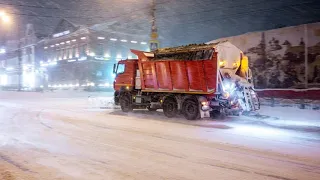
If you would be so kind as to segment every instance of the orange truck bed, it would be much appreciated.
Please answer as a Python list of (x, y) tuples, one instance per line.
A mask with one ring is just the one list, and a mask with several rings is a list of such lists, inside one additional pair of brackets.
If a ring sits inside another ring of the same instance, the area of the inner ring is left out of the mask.
[(218, 69), (217, 54), (215, 53), (212, 54), (209, 59), (197, 60), (173, 60), (150, 58), (143, 51), (132, 50), (133, 53), (137, 55), (139, 60), (138, 63), (140, 73), (141, 83), (141, 87), (142, 91), (147, 92), (166, 92), (179, 93), (202, 94), (211, 94), (215, 92), (217, 87), (218, 78)]

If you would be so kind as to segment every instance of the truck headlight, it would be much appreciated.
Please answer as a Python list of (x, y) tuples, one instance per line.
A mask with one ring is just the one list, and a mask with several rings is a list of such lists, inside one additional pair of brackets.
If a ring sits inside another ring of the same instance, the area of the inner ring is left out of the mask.
[(230, 92), (235, 86), (235, 84), (230, 82), (225, 82), (224, 85), (224, 90)]
[(201, 109), (202, 111), (206, 111), (210, 110), (209, 102), (207, 101), (202, 101), (201, 104)]
[(208, 106), (208, 102), (206, 101), (204, 101), (200, 103), (202, 104), (200, 105), (204, 106)]
[(230, 97), (230, 93), (228, 92), (224, 92), (223, 95), (224, 98), (228, 99)]

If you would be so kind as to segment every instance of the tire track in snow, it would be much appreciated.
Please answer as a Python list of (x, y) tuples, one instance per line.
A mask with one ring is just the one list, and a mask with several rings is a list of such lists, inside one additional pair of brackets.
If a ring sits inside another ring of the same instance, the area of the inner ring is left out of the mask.
[[(32, 173), (34, 172), (30, 170), (19, 163), (15, 161), (8, 156), (3, 154), (3, 153), (0, 152), (0, 160), (4, 160), (3, 161), (8, 163), (12, 165), (22, 171), (27, 172), (32, 172)], [(15, 127), (19, 127), (17, 122), (16, 119), (18, 117), (22, 114), (23, 114), (24, 110), (22, 109), (18, 109), (16, 113), (15, 111), (12, 116), (9, 119), (12, 123), (14, 126)], [(20, 141), (18, 139), (14, 138), (14, 140)]]
[[(218, 143), (214, 142), (220, 146), (218, 147), (214, 147), (214, 148), (222, 151), (226, 151), (234, 153), (242, 154), (246, 154), (247, 155), (249, 151), (251, 156), (253, 154), (251, 153), (258, 154), (264, 154), (267, 152), (271, 154), (269, 155), (275, 156), (279, 158), (281, 158), (285, 156), (287, 160), (288, 159), (293, 160), (293, 161), (288, 161), (290, 160), (282, 161), (284, 162), (293, 163), (299, 165), (305, 165), (294, 161), (298, 161), (300, 161), (299, 162), (308, 160), (308, 161), (316, 164), (320, 164), (320, 161), (316, 160), (310, 161), (310, 159), (307, 159), (299, 157), (286, 154), (279, 153), (271, 151), (264, 151), (256, 149), (249, 148), (243, 147), (245, 146), (235, 145), (222, 143)], [(88, 120), (83, 120), (86, 121), (85, 125), (99, 128), (103, 129), (114, 130), (125, 132), (128, 132), (138, 134), (145, 135), (157, 138), (173, 141), (184, 143), (187, 142), (191, 142), (198, 145), (205, 146), (210, 148), (211, 146), (206, 142), (201, 141), (190, 138), (159, 134), (160, 133), (151, 133), (134, 129), (125, 128), (125, 127), (121, 128), (117, 126), (108, 125), (108, 126), (109, 127), (105, 126), (96, 125), (89, 123), (86, 122)], [(76, 126), (82, 129), (82, 127), (78, 125), (77, 126), (74, 122), (70, 122), (70, 120), (64, 120), (63, 122)], [(297, 143), (293, 143), (287, 142), (285, 141), (284, 143), (292, 144), (296, 144)], [(229, 148), (234, 148), (238, 151), (234, 151)], [(90, 128), (94, 133), (95, 129)], [(264, 156), (258, 155), (260, 156), (255, 156), (258, 157), (266, 157)], [(274, 160), (280, 161), (282, 160), (276, 159), (271, 159)], [(70, 119), (68, 117), (64, 119)], [(224, 149), (223, 146), (227, 146)], [(239, 152), (239, 149), (243, 151)], [(284, 141), (280, 141), (278, 142), (282, 142)], [(84, 124), (83, 122), (80, 123)], [(78, 120), (80, 120), (79, 117)], [(86, 129), (88, 129), (87, 126)], [(74, 111), (69, 111), (72, 112)], [(65, 116), (60, 116), (63, 117)]]
[(281, 176), (271, 174), (260, 172), (246, 170), (241, 168), (233, 167), (228, 167), (228, 165), (211, 164), (205, 163), (198, 163), (200, 164), (207, 165), (220, 168), (225, 169), (226, 169), (242, 172), (246, 173), (255, 174), (266, 177), (270, 177), (275, 179), (284, 180), (296, 180), (298, 179), (294, 179)]
[(23, 171), (27, 172), (31, 172), (29, 169), (18, 163), (14, 161), (9, 157), (1, 153), (0, 154), (0, 159), (10, 164)]

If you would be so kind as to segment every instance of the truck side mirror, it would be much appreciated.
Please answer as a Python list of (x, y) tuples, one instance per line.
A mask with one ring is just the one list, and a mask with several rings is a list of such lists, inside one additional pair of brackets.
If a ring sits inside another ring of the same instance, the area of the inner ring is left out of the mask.
[(116, 64), (114, 64), (113, 67), (113, 72), (115, 75), (116, 71)]

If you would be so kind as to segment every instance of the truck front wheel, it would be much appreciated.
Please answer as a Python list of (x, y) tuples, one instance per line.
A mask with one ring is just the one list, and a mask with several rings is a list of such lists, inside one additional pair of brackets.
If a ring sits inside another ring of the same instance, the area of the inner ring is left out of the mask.
[(168, 97), (170, 98), (166, 98), (163, 103), (163, 111), (166, 117), (171, 118), (176, 116), (178, 112), (178, 106), (176, 100), (174, 98)]
[(197, 102), (191, 99), (186, 99), (188, 100), (185, 100), (182, 107), (184, 108), (182, 109), (184, 117), (189, 120), (196, 120), (199, 116), (199, 106)]
[(126, 95), (121, 95), (120, 98), (119, 102), (120, 101), (121, 110), (124, 112), (129, 112), (133, 110), (132, 106), (132, 102), (130, 96), (131, 95), (124, 94)]

